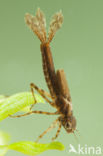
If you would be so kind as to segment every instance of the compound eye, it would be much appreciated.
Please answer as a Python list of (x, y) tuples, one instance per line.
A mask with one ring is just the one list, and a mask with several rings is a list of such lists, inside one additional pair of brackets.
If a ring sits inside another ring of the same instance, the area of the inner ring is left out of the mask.
[(65, 126), (66, 128), (70, 128), (70, 124), (67, 122)]

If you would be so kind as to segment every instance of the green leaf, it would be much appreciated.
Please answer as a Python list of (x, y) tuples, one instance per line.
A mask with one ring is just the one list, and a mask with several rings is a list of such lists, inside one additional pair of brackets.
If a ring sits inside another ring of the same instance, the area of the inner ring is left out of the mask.
[(13, 143), (8, 145), (9, 139), (10, 141), (10, 137), (7, 133), (3, 132), (0, 131), (0, 156), (4, 156), (6, 154), (8, 150), (14, 150), (22, 153), (27, 155), (34, 156), (39, 154), (47, 150), (64, 150), (64, 145), (62, 143), (58, 142), (54, 142), (43, 144), (35, 142), (29, 141), (22, 141)]
[[(23, 93), (18, 93), (7, 98), (0, 103), (0, 121), (1, 121), (6, 118), (10, 115), (14, 114), (15, 113), (24, 109), (25, 108), (27, 112), (27, 108), (25, 107), (31, 106), (29, 105), (34, 104), (34, 99), (31, 92), (21, 92)], [(45, 103), (44, 100), (40, 95), (36, 94), (35, 95), (35, 96), (37, 103)]]
[(14, 150), (15, 150), (24, 154), (32, 156), (37, 155), (47, 150), (64, 150), (64, 145), (62, 143), (58, 142), (53, 142), (46, 144), (42, 144), (34, 142), (28, 141), (19, 141), (21, 142), (14, 143), (8, 146), (9, 149)]
[(0, 103), (1, 103), (7, 99), (7, 96), (1, 95), (0, 96)]
[(19, 111), (23, 112), (29, 112), (31, 107), (32, 106), (27, 106), (25, 107)]
[(9, 134), (4, 132), (0, 131), (0, 156), (4, 156), (8, 150), (8, 146), (7, 145), (10, 139), (10, 138)]
[(6, 145), (8, 143), (10, 139), (10, 135), (8, 133), (0, 131), (0, 145)]
[(8, 146), (6, 145), (0, 145), (0, 156), (4, 156), (7, 152), (8, 150)]

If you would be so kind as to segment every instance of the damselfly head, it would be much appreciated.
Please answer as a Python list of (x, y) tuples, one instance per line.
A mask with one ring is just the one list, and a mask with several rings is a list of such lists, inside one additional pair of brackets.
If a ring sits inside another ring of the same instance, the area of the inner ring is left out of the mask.
[(76, 128), (76, 120), (74, 116), (69, 116), (71, 117), (66, 117), (62, 118), (62, 116), (60, 120), (63, 126), (68, 133), (73, 133)]

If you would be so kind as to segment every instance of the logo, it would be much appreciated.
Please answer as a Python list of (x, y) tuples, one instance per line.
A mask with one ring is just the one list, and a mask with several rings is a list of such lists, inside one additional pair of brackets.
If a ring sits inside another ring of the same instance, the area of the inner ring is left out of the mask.
[(69, 146), (69, 153), (74, 153), (79, 155), (82, 154), (80, 155), (84, 154), (82, 155), (86, 154), (95, 155), (93, 154), (97, 155), (101, 155), (102, 154), (102, 150), (100, 146), (95, 147), (91, 146), (87, 146), (86, 144), (83, 146), (82, 147), (79, 143), (76, 149), (71, 143)]

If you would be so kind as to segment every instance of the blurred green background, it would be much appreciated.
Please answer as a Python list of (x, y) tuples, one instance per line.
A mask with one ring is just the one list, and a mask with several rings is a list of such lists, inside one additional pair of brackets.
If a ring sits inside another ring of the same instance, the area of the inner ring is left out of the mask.
[[(28, 28), (24, 21), (24, 15), (28, 12), (34, 15), (36, 10), (39, 6), (42, 9), (46, 16), (48, 25), (51, 17), (56, 11), (62, 10), (64, 17), (64, 22), (62, 28), (56, 35), (51, 44), (52, 51), (56, 69), (63, 68), (66, 74), (70, 89), (72, 98), (73, 104), (74, 113), (77, 119), (77, 128), (79, 131), (81, 136), (77, 134), (78, 142), (75, 138), (73, 134), (68, 135), (62, 127), (61, 133), (57, 140), (62, 142), (66, 146), (66, 150), (62, 152), (60, 151), (48, 151), (42, 154), (44, 156), (49, 155), (47, 156), (57, 155), (61, 156), (65, 155), (69, 155), (69, 144), (73, 144), (76, 149), (78, 144), (90, 146), (103, 146), (103, 89), (102, 85), (103, 75), (103, 0), (51, 0), (10, 0), (8, 1), (4, 0), (0, 0), (0, 94), (9, 95), (24, 91), (30, 91), (29, 83), (34, 82), (38, 86), (43, 89), (48, 90), (45, 82), (44, 77), (42, 70), (42, 66), (40, 50), (40, 42)], [(25, 140), (35, 140), (53, 121), (56, 117), (52, 116), (32, 115), (31, 116), (14, 119), (8, 118), (0, 123), (0, 129), (10, 133), (12, 137), (12, 142), (16, 141)], [(39, 104), (34, 107), (38, 110), (53, 111), (54, 109), (49, 106), (49, 104)], [(54, 131), (48, 133), (41, 141), (42, 143), (50, 141), (51, 137), (55, 135), (56, 129), (52, 130)], [(6, 156), (13, 156), (24, 155), (13, 151), (9, 151)]]

